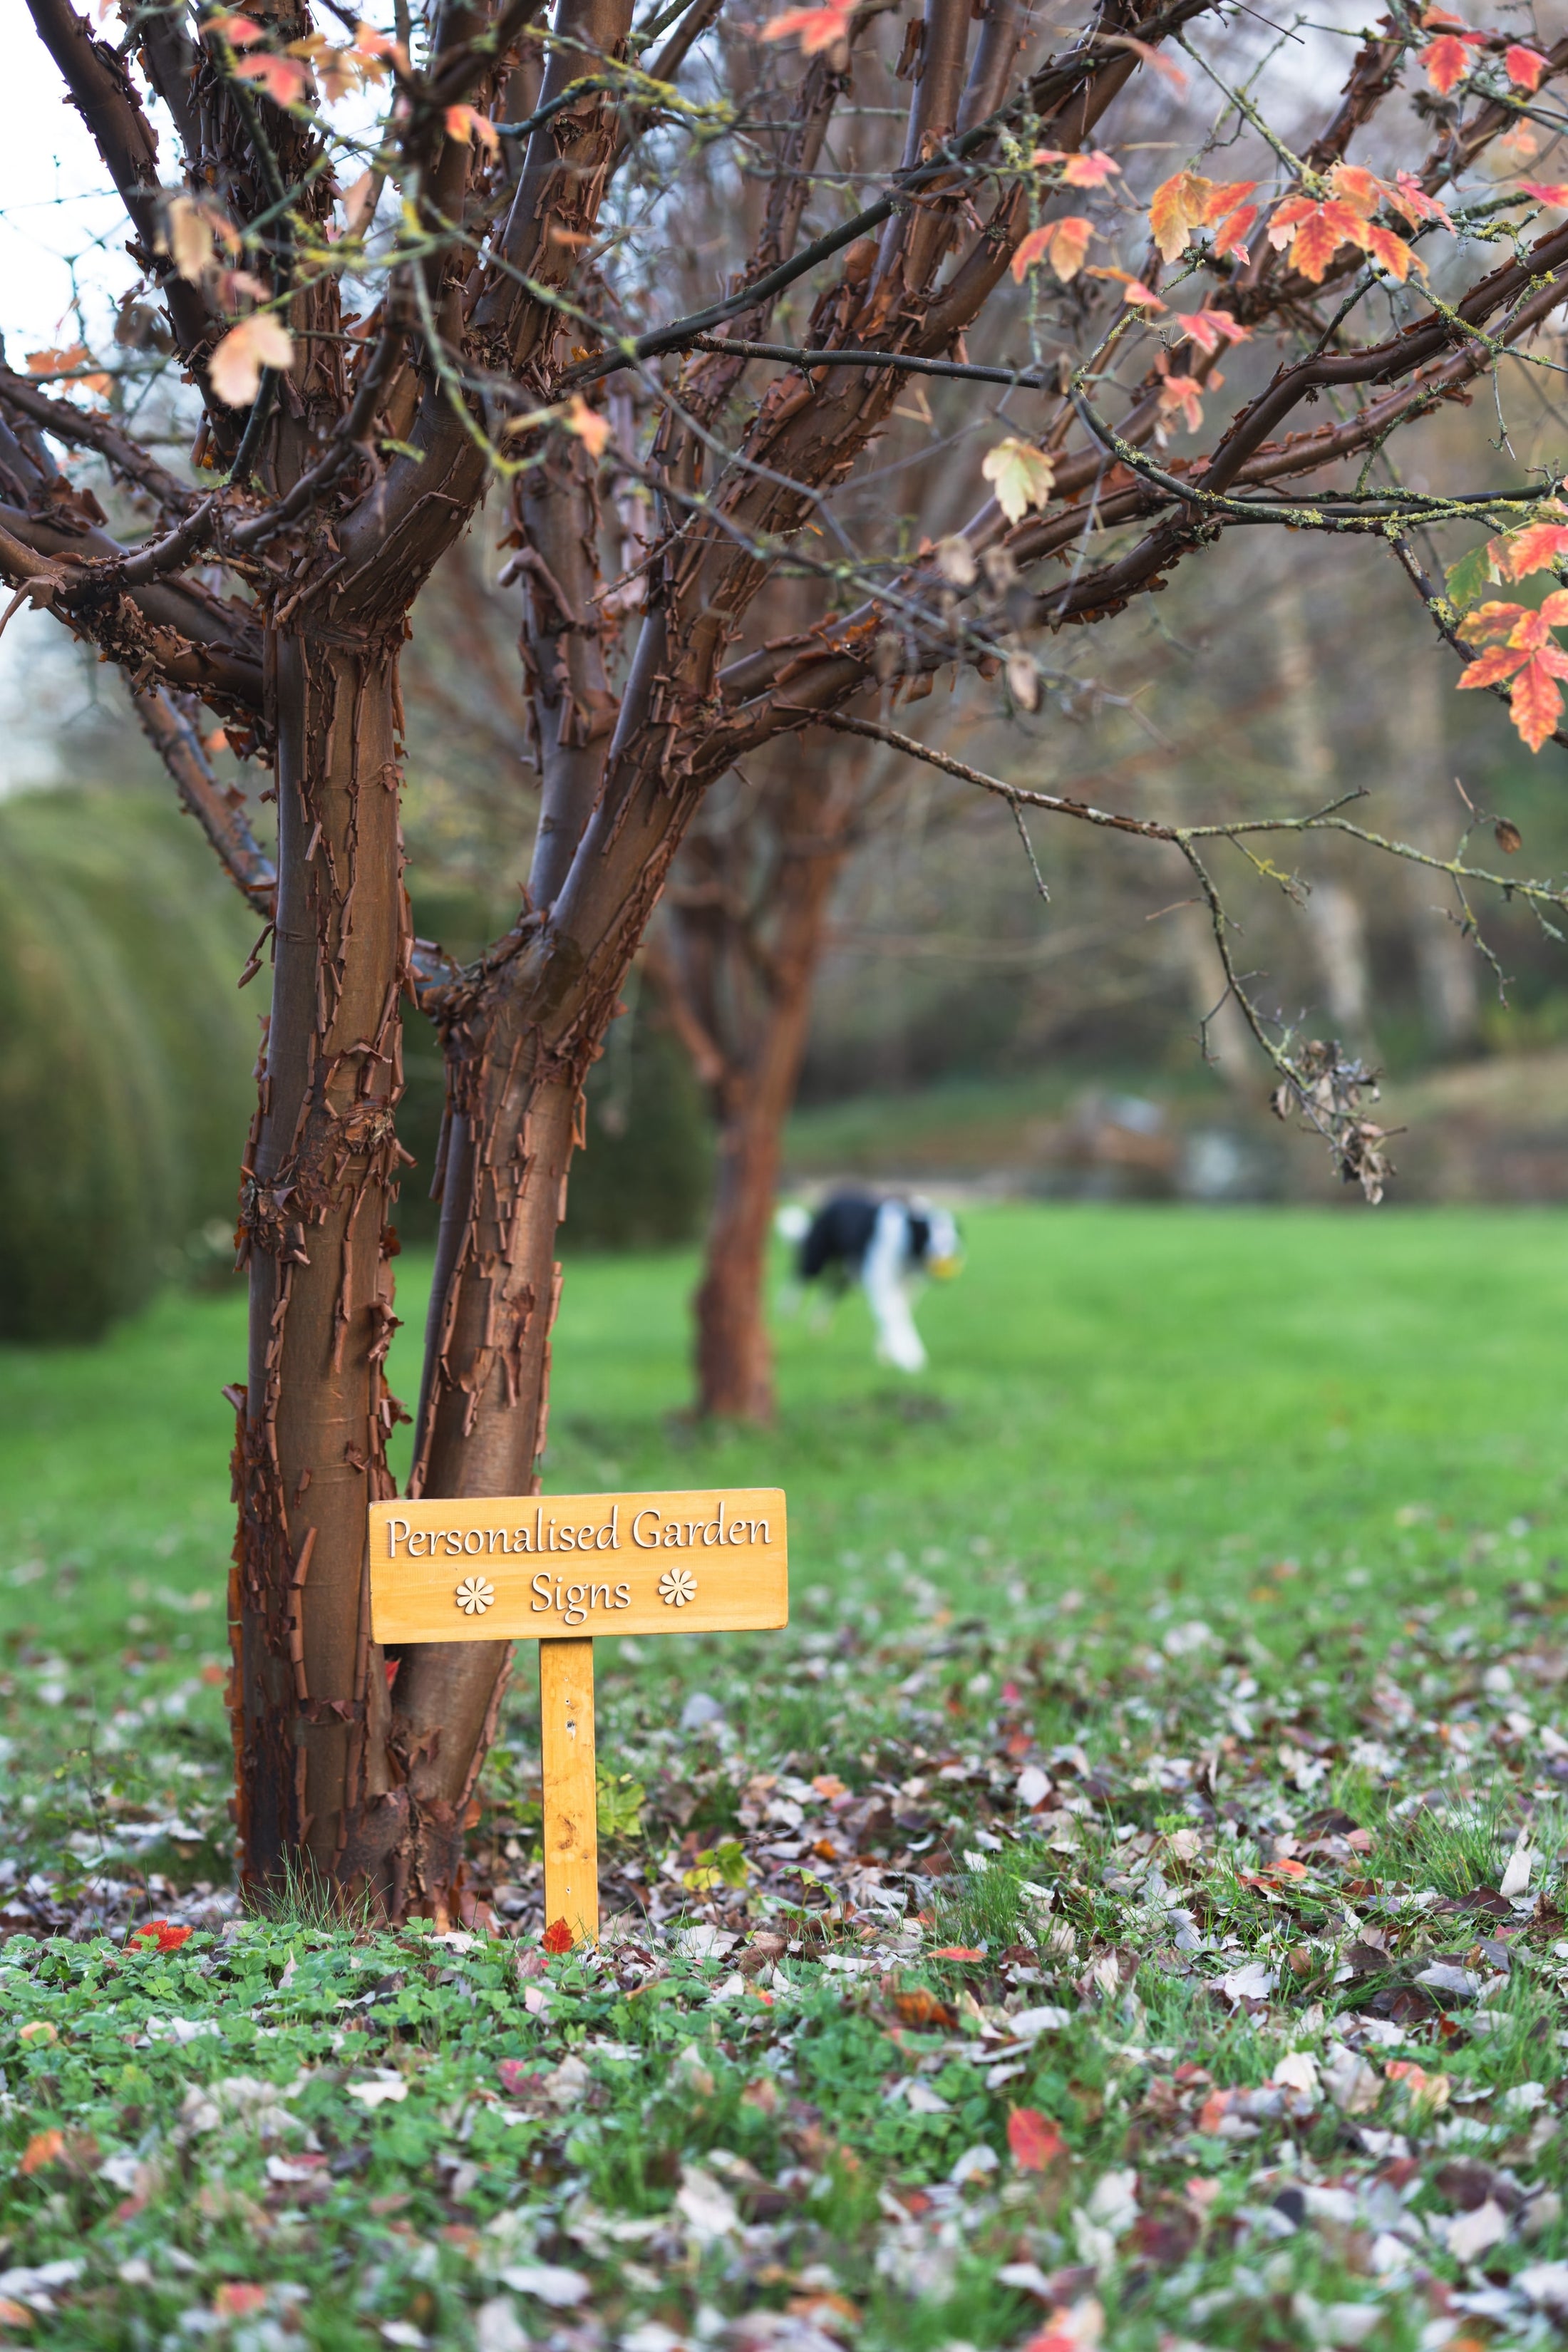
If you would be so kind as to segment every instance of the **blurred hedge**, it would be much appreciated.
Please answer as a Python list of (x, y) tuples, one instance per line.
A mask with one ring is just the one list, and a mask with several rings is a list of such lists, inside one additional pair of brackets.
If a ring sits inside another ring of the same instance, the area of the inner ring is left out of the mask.
[[(153, 792), (110, 788), (29, 793), (0, 803), (0, 1340), (88, 1341), (142, 1303), (160, 1281), (216, 1271), (228, 1263), (240, 1155), (253, 1104), (258, 1023), (270, 990), (266, 969), (245, 995), (235, 985), (258, 928), (191, 822)], [(588, 1150), (574, 1161), (566, 1244), (629, 1248), (688, 1239), (700, 1225), (709, 1186), (709, 1147), (701, 1104), (685, 1056), (634, 1013), (618, 1022), (589, 1083)], [(405, 1175), (397, 1222), (406, 1241), (431, 1240), (437, 1213), (427, 1197), (444, 1096), (439, 1048), (430, 1024), (405, 1009), (406, 1092), (398, 1130), (419, 1164)], [(478, 901), (447, 891), (416, 900), (418, 927), (468, 957), (506, 919)]]
[(31, 1341), (89, 1339), (142, 1302), (160, 1280), (216, 1256), (216, 1226), (232, 1227), (239, 1159), (254, 1095), (251, 1077), (265, 980), (251, 998), (237, 992), (237, 977), (258, 929), (192, 823), (156, 797), (126, 788), (26, 793), (0, 804), (0, 1339)]

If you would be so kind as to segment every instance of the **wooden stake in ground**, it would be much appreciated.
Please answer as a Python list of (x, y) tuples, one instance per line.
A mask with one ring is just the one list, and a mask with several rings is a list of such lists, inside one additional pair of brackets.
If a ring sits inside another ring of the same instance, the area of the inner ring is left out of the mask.
[(593, 1639), (571, 1638), (539, 1642), (545, 1917), (549, 1927), (563, 1921), (574, 1941), (596, 1939), (599, 1926)]
[(379, 1503), (369, 1511), (372, 1640), (384, 1644), (539, 1639), (546, 1928), (592, 1940), (599, 1931), (593, 1657), (595, 1635), (773, 1630), (788, 1622), (785, 1506), (781, 1489)]

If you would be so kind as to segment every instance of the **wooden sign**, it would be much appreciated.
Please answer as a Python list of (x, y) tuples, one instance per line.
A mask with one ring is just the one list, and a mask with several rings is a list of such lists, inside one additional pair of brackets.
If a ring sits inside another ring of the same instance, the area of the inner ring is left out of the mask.
[(594, 1937), (598, 1928), (593, 1642), (596, 1633), (653, 1634), (776, 1629), (788, 1622), (785, 1508), (783, 1491), (767, 1489), (377, 1503), (369, 1507), (372, 1636), (379, 1644), (528, 1638), (540, 1640), (546, 1923), (564, 1923), (574, 1939)]

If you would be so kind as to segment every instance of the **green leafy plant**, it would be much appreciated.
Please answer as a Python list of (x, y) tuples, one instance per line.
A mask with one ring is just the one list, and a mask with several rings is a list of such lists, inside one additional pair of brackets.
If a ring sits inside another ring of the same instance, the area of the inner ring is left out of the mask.
[(615, 1774), (601, 1769), (596, 1777), (596, 1814), (598, 1836), (605, 1843), (635, 1840), (642, 1833), (642, 1815), (647, 1798), (646, 1786), (630, 1773)]

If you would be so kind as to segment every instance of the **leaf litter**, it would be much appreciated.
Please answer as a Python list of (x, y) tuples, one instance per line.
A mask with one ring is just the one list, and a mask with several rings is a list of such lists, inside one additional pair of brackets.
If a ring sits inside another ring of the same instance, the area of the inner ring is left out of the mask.
[[(743, 1675), (681, 1716), (646, 1673), (606, 1672), (600, 1744), (617, 1767), (600, 1948), (552, 1953), (542, 1911), (532, 1725), (520, 1713), (492, 1759), (461, 1929), (244, 1914), (226, 1885), (223, 1756), (204, 1683), (121, 1725), (111, 1784), (125, 1826), (174, 1825), (138, 1846), (91, 1788), (62, 1847), (69, 1785), (26, 1815), (0, 1897), (0, 2339), (69, 2340), (603, 2347), (1082, 2347), (1548, 2344), (1568, 2318), (1562, 2122), (1568, 1936), (1562, 1861), (1568, 1648), (1552, 1593), (1518, 1586), (1500, 1624), (1418, 1603), (1391, 1631), (1301, 1603), (1288, 1639), (1258, 1640), (1266, 1601), (1198, 1620), (1159, 1603), (1141, 1643), (1089, 1639), (1062, 1595), (1032, 1636), (931, 1611), (893, 1634), (791, 1633), (768, 1665), (805, 1701), (784, 1748)], [(28, 1791), (26, 1674), (12, 1677), (10, 1785)]]

